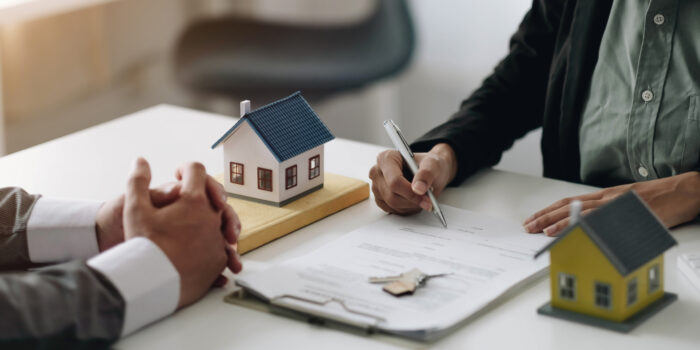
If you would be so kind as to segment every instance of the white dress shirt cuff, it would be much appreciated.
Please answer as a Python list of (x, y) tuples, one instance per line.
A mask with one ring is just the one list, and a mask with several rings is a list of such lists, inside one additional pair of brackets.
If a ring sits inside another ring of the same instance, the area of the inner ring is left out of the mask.
[(154, 243), (147, 238), (139, 237), (127, 241), (112, 248), (88, 260), (88, 265), (106, 276), (116, 287), (124, 299), (126, 304), (124, 322), (121, 335), (124, 336), (170, 314), (176, 310), (180, 295), (180, 277), (176, 269), (162, 250)]
[(81, 201), (41, 197), (35, 204), (27, 224), (27, 239), (29, 258), (33, 263), (47, 263), (88, 258), (99, 253), (95, 227), (97, 213), (103, 202), (93, 201)]

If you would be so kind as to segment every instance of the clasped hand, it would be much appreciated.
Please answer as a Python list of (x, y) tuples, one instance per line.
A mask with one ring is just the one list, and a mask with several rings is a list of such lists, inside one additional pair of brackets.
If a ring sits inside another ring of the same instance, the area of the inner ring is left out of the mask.
[(98, 213), (96, 222), (99, 248), (103, 251), (125, 240), (136, 237), (146, 237), (159, 246), (168, 257), (180, 275), (181, 289), (178, 307), (186, 306), (197, 300), (213, 285), (223, 285), (227, 281), (221, 273), (227, 266), (236, 274), (242, 269), (240, 258), (235, 248), (241, 229), (240, 221), (231, 206), (226, 203), (226, 196), (222, 186), (206, 173), (204, 166), (199, 163), (187, 163), (176, 170), (177, 182), (149, 190), (151, 178), (150, 167), (144, 159), (138, 158), (128, 182), (126, 194), (104, 204)]

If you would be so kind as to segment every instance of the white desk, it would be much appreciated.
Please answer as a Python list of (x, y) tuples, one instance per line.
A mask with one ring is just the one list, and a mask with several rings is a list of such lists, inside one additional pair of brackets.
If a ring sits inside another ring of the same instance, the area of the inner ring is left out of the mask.
[[(544, 277), (468, 323), (453, 334), (433, 344), (412, 343), (388, 337), (366, 337), (315, 326), (227, 304), (221, 301), (227, 290), (212, 290), (202, 301), (120, 341), (116, 347), (122, 349), (379, 349), (402, 347), (420, 348), (485, 349), (691, 349), (700, 349), (700, 295), (676, 269), (675, 257), (679, 251), (700, 250), (700, 226), (693, 225), (674, 230), (674, 236), (681, 244), (666, 254), (666, 289), (679, 294), (679, 300), (629, 334), (625, 335), (538, 315), (536, 309), (549, 299), (548, 280)], [(0, 158), (0, 185), (20, 185), (32, 192), (55, 196), (107, 199), (123, 192), (132, 160), (141, 154), (151, 162), (154, 184), (170, 180), (176, 166), (189, 159), (203, 162), (211, 174), (221, 173), (220, 150), (210, 150), (210, 145), (233, 124), (234, 119), (170, 106), (159, 106)], [(552, 180), (496, 171), (486, 171), (469, 180), (462, 187), (447, 190), (441, 198), (442, 203), (515, 220), (522, 220), (536, 210), (562, 197), (589, 192), (591, 188)], [(265, 263), (282, 261), (305, 253), (383, 215), (370, 199), (243, 256), (244, 268), (253, 270)], [(365, 180), (380, 147), (344, 140), (333, 140), (326, 148), (326, 170)]]

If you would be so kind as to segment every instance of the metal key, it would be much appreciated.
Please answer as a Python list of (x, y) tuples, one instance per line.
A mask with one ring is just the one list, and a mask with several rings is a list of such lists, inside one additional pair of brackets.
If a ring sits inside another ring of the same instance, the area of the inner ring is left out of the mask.
[(386, 283), (393, 282), (399, 280), (403, 277), (403, 273), (399, 275), (390, 276), (382, 277), (370, 277), (369, 279), (369, 283), (377, 284), (380, 283)]
[(448, 275), (448, 273), (429, 275), (424, 273), (415, 268), (399, 275), (383, 277), (370, 277), (369, 282), (372, 283), (387, 283), (383, 288), (383, 290), (395, 296), (399, 296), (412, 293), (419, 287), (424, 286), (428, 279)]
[(416, 279), (423, 273), (419, 270), (415, 268), (407, 272), (397, 275), (382, 277), (370, 277), (369, 280), (370, 283), (387, 283), (402, 280)]
[(441, 277), (451, 274), (449, 273), (434, 274), (432, 275), (426, 274), (415, 268), (399, 275), (390, 276), (382, 277), (370, 277), (369, 280), (370, 283), (386, 283), (404, 279), (414, 279), (417, 284), (424, 284), (428, 279), (436, 277)]
[(417, 279), (417, 284), (419, 287), (425, 285), (429, 279), (437, 277), (441, 277), (446, 276), (452, 274), (450, 273), (442, 273), (440, 274), (435, 274), (431, 275), (425, 274), (421, 274)]

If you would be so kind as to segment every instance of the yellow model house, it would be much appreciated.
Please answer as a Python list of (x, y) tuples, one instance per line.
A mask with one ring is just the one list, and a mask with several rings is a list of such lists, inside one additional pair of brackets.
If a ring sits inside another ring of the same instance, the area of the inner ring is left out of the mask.
[(676, 295), (664, 291), (663, 277), (664, 267), (663, 253), (676, 243), (664, 226), (638, 197), (634, 192), (629, 192), (610, 203), (592, 212), (585, 217), (579, 218), (576, 210), (572, 211), (573, 223), (555, 240), (538, 252), (536, 257), (546, 251), (550, 251), (551, 302), (539, 308), (539, 313), (620, 331), (627, 332), (676, 299)]

